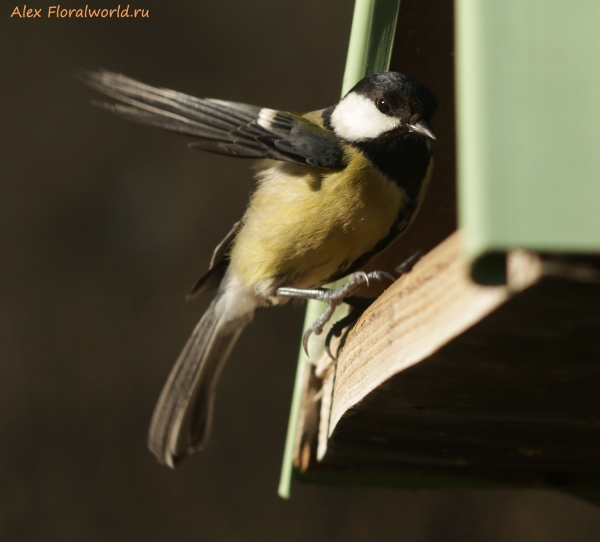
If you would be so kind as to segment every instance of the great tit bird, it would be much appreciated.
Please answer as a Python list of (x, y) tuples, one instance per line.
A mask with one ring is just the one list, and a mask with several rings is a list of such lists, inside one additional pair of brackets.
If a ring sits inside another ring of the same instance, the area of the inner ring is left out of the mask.
[[(215, 250), (208, 271), (194, 284), (190, 298), (217, 287), (217, 294), (193, 332), (175, 364), (158, 400), (149, 431), (149, 446), (160, 462), (173, 467), (178, 461), (206, 444), (210, 429), (216, 382), (225, 362), (245, 326), (250, 323), (257, 308), (280, 304), (292, 297), (319, 298), (334, 308), (359, 284), (382, 275), (375, 273), (366, 275), (358, 270), (399, 236), (411, 223), (422, 201), (432, 170), (431, 140), (436, 139), (429, 125), (438, 103), (427, 87), (401, 73), (385, 72), (365, 77), (335, 105), (303, 115), (222, 100), (197, 98), (170, 90), (150, 86), (109, 71), (87, 71), (77, 74), (83, 82), (118, 101), (96, 104), (126, 119), (192, 136), (191, 147), (231, 156), (260, 159), (256, 166), (257, 185), (245, 214)], [(320, 288), (326, 284), (351, 274), (349, 284), (336, 290)], [(332, 309), (314, 324), (311, 331), (320, 332)]]

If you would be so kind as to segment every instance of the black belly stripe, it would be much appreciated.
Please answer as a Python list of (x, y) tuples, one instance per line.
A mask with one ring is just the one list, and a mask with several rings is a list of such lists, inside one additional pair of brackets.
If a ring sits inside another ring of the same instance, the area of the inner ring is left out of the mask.
[(358, 270), (365, 265), (376, 255), (381, 252), (386, 248), (401, 234), (406, 230), (419, 204), (418, 198), (411, 198), (408, 205), (402, 208), (388, 234), (376, 244), (372, 250), (362, 255), (357, 259), (339, 270), (325, 282), (334, 282)]
[(334, 282), (361, 268), (371, 259), (386, 248), (402, 233), (407, 229), (415, 213), (419, 207), (423, 185), (431, 160), (431, 153), (424, 139), (411, 137), (406, 139), (397, 138), (381, 141), (364, 142), (355, 144), (384, 175), (404, 189), (407, 195), (408, 202), (400, 211), (388, 234), (377, 243), (372, 249), (355, 260), (339, 269), (327, 282)]

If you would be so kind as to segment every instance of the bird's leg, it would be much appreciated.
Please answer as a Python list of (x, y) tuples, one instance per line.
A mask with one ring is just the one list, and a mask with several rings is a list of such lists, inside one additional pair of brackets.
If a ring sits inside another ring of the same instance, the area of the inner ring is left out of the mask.
[[(420, 250), (416, 252), (395, 269), (396, 277), (386, 272), (378, 271), (367, 273), (360, 271), (351, 275), (347, 283), (335, 289), (320, 288), (306, 289), (287, 287), (279, 287), (276, 292), (277, 296), (319, 300), (328, 304), (327, 308), (305, 333), (303, 340), (303, 347), (308, 356), (308, 341), (311, 334), (320, 335), (338, 306), (342, 303), (348, 304), (351, 308), (350, 313), (334, 324), (329, 331), (325, 343), (325, 348), (331, 359), (336, 359), (344, 343), (351, 328), (370, 305), (374, 302), (375, 298), (368, 298), (350, 295), (363, 284), (369, 285), (369, 280), (382, 280), (386, 278), (394, 281), (401, 276), (410, 272), (422, 256), (424, 252)], [(332, 338), (342, 336), (335, 357), (331, 354), (330, 345)]]
[(353, 273), (345, 284), (335, 289), (320, 288), (314, 289), (305, 289), (285, 287), (278, 288), (275, 295), (285, 297), (293, 297), (318, 300), (327, 303), (327, 307), (320, 317), (311, 325), (304, 335), (303, 340), (303, 347), (308, 356), (308, 341), (311, 334), (320, 335), (337, 307), (351, 297), (351, 294), (362, 285), (369, 285), (369, 280), (381, 280), (387, 278), (393, 281), (397, 278), (388, 273), (380, 271), (375, 271), (368, 273), (360, 271)]
[(421, 258), (424, 254), (424, 250), (418, 250), (393, 270), (399, 276), (396, 278), (399, 278), (405, 274), (409, 273), (416, 264)]
[[(368, 298), (356, 296), (350, 296), (343, 301), (351, 307), (349, 314), (344, 317), (331, 326), (325, 341), (325, 348), (330, 357), (335, 361), (345, 343), (348, 335), (353, 326), (367, 309), (374, 302), (376, 298)], [(409, 273), (422, 256), (425, 251), (419, 250), (394, 269), (398, 279), (405, 274)], [(333, 337), (341, 337), (335, 356), (331, 355), (330, 344)]]

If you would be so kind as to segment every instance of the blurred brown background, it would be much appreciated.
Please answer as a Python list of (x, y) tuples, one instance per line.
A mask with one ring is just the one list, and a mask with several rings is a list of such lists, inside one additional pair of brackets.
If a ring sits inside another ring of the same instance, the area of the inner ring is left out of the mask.
[[(595, 541), (600, 530), (600, 510), (576, 498), (543, 491), (398, 491), (374, 488), (294, 486), (292, 501), (284, 502), (276, 495), (303, 311), (292, 307), (261, 312), (238, 345), (220, 383), (212, 441), (206, 452), (193, 456), (175, 472), (158, 465), (145, 446), (146, 433), (152, 409), (173, 362), (208, 300), (184, 304), (185, 292), (207, 266), (212, 249), (243, 212), (252, 183), (248, 163), (187, 150), (184, 138), (127, 123), (89, 106), (93, 93), (75, 82), (71, 72), (80, 67), (114, 69), (152, 84), (196, 94), (295, 110), (316, 109), (333, 103), (339, 95), (353, 5), (342, 0), (296, 2), (236, 0), (218, 2), (141, 0), (132, 6), (151, 10), (149, 19), (10, 19), (14, 6), (5, 3), (0, 19), (2, 118), (0, 221), (0, 285), (0, 371), (0, 539), (4, 541), (267, 540), (359, 541), (380, 540), (431, 541)], [(115, 7), (108, 1), (92, 7)]]

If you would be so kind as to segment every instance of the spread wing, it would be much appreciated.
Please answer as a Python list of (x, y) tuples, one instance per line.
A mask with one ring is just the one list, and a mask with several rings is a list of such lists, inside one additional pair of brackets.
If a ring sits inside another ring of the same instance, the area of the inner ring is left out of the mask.
[(190, 146), (210, 152), (248, 158), (267, 158), (327, 169), (337, 169), (343, 167), (343, 152), (337, 139), (332, 132), (300, 115), (244, 104), (219, 100), (193, 97), (179, 92), (147, 85), (125, 76), (104, 70), (77, 72), (76, 77), (89, 86), (122, 103), (95, 102), (97, 105), (127, 119), (143, 124), (154, 126), (195, 137)]

